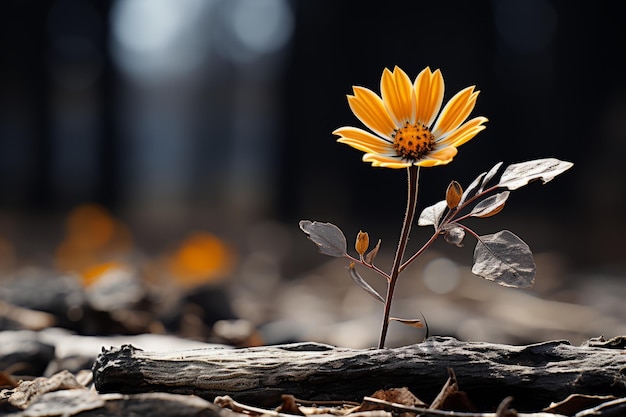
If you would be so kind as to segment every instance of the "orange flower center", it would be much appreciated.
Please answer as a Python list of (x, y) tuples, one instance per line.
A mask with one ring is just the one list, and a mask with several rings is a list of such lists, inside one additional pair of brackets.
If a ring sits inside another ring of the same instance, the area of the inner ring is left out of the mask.
[(435, 143), (435, 138), (429, 128), (422, 124), (414, 124), (412, 125), (406, 122), (405, 126), (395, 131), (393, 138), (394, 139), (393, 146), (396, 151), (403, 159), (414, 160), (418, 160), (422, 158), (434, 149)]

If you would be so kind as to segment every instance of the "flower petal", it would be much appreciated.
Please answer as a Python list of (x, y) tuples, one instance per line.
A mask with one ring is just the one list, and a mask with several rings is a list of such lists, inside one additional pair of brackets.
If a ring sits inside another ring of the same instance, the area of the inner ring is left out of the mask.
[(337, 141), (341, 143), (344, 143), (364, 152), (387, 154), (392, 155), (397, 153), (390, 142), (382, 138), (380, 138), (364, 130), (353, 127), (343, 127), (335, 130), (333, 134), (341, 136)]
[(371, 162), (372, 166), (379, 167), (396, 168), (394, 169), (405, 168), (411, 166), (412, 162), (403, 160), (399, 157), (394, 157), (384, 156), (377, 154), (371, 153), (367, 153), (363, 155), (362, 161), (367, 162)]
[(396, 127), (384, 106), (382, 99), (369, 89), (361, 87), (353, 86), (354, 96), (347, 96), (350, 107), (358, 119), (369, 128), (373, 131), (384, 137), (390, 137)]
[(431, 167), (446, 164), (450, 161), (444, 163), (440, 160), (436, 159), (423, 159), (418, 161), (417, 161), (413, 164), (416, 166), (427, 167)]
[(458, 151), (455, 147), (445, 147), (443, 148), (433, 152), (428, 155), (428, 158), (441, 160), (449, 162), (451, 160), (457, 155)]
[(387, 138), (376, 136), (369, 132), (362, 129), (350, 126), (346, 126), (335, 129), (332, 134), (348, 138), (359, 140), (364, 142), (381, 143), (391, 146), (393, 142), (392, 138)]
[(428, 66), (419, 74), (415, 81), (414, 86), (417, 104), (416, 122), (422, 123), (426, 126), (430, 127), (435, 119), (441, 107), (445, 90), (443, 76), (438, 68), (433, 74)]
[(415, 99), (411, 81), (407, 74), (396, 65), (392, 73), (388, 68), (384, 70), (381, 80), (381, 93), (384, 104), (397, 127), (403, 126), (408, 121), (413, 124), (413, 118), (415, 107)]
[(444, 136), (458, 127), (470, 114), (474, 107), (479, 91), (474, 92), (474, 86), (466, 88), (458, 93), (446, 104), (433, 128), (433, 134), (437, 137)]
[(456, 155), (458, 151), (455, 147), (446, 147), (431, 153), (425, 158), (417, 161), (413, 164), (415, 165), (427, 167), (447, 164), (453, 160)]
[(471, 139), (482, 130), (487, 127), (482, 124), (487, 122), (489, 120), (484, 117), (477, 117), (468, 121), (452, 132), (447, 136), (436, 143), (440, 145), (458, 147)]

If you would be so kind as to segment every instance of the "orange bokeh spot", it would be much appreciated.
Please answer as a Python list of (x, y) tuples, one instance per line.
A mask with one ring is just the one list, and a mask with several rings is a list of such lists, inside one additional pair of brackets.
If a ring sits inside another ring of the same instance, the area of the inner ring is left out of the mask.
[(199, 284), (222, 278), (232, 270), (234, 260), (234, 256), (230, 248), (216, 236), (205, 232), (196, 232), (185, 239), (169, 259), (168, 265), (170, 272), (177, 281), (186, 286)]
[(89, 249), (96, 249), (102, 247), (112, 240), (115, 228), (115, 221), (109, 213), (102, 207), (92, 204), (86, 204), (77, 207), (69, 214), (66, 225), (68, 237), (74, 240)]
[(55, 258), (57, 267), (63, 271), (79, 272), (85, 280), (85, 285), (89, 285), (95, 277), (85, 271), (95, 266), (102, 265), (127, 253), (132, 247), (132, 236), (127, 227), (112, 216), (105, 208), (95, 204), (83, 204), (72, 210), (67, 217), (65, 237), (56, 249)]

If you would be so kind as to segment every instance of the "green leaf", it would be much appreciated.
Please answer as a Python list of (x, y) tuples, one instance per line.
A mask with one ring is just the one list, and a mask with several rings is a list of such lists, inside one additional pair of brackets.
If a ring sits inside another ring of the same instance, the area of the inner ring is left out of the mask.
[(481, 201), (474, 207), (470, 213), (471, 217), (478, 217), (480, 218), (489, 217), (494, 215), (501, 211), (509, 196), (510, 192), (505, 190), (504, 192), (493, 195)]
[(443, 214), (447, 208), (447, 204), (445, 200), (443, 200), (435, 204), (425, 208), (421, 213), (418, 220), (418, 225), (421, 226), (434, 225), (436, 228)]
[(384, 300), (382, 296), (362, 278), (354, 266), (354, 263), (351, 263), (348, 268), (351, 277), (354, 281), (357, 284), (369, 294), (374, 298), (384, 303)]
[(309, 239), (315, 243), (318, 247), (319, 252), (323, 254), (335, 257), (342, 257), (347, 255), (347, 244), (346, 239), (342, 231), (336, 226), (330, 223), (312, 222), (308, 220), (303, 220), (299, 222), (300, 229), (307, 234)]
[(531, 181), (538, 179), (542, 180), (544, 184), (550, 181), (555, 177), (572, 167), (574, 163), (559, 160), (554, 158), (546, 158), (510, 165), (506, 168), (501, 177), (498, 186), (507, 188), (510, 190), (515, 190), (527, 184)]
[(494, 234), (480, 236), (474, 252), (474, 257), (472, 269), (472, 273), (507, 287), (527, 288), (533, 286), (536, 269), (532, 253), (528, 245), (517, 236), (508, 230), (504, 230)]

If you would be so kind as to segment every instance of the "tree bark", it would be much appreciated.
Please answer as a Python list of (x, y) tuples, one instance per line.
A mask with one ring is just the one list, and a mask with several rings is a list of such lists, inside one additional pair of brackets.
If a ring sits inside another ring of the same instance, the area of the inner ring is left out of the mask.
[(626, 355), (623, 349), (587, 346), (575, 347), (564, 341), (552, 341), (523, 346), (465, 342), (446, 337), (432, 337), (422, 343), (398, 348), (358, 350), (311, 343), (304, 343), (241, 349), (200, 349), (170, 353), (146, 352), (129, 345), (102, 351), (94, 364), (94, 383), (99, 392), (118, 392), (128, 394), (147, 392), (167, 392), (181, 394), (195, 394), (211, 401), (217, 396), (228, 395), (238, 401), (261, 406), (278, 404), (281, 394), (291, 394), (298, 398), (317, 401), (328, 400), (358, 401), (380, 389), (406, 386), (421, 399), (427, 402), (433, 399), (448, 377), (447, 368), (452, 368), (456, 374), (459, 386), (480, 409), (493, 409), (507, 396), (514, 396), (514, 406), (520, 411), (541, 409), (574, 393), (585, 394), (626, 396)]

